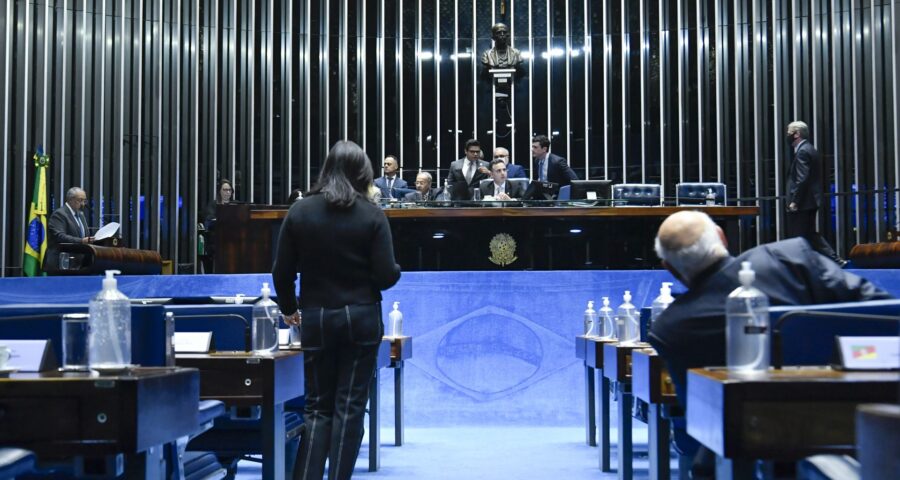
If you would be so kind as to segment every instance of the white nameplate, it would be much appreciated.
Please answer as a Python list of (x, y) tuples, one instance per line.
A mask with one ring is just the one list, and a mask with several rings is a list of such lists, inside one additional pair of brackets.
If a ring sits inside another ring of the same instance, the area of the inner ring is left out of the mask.
[(597, 193), (592, 191), (588, 191), (587, 193), (586, 191), (586, 199), (589, 200), (597, 200)]
[(175, 332), (173, 336), (174, 353), (209, 353), (212, 338), (212, 332)]
[(843, 367), (849, 370), (889, 370), (900, 369), (900, 337), (877, 336), (879, 337), (838, 337)]
[(7, 370), (17, 370), (23, 372), (38, 372), (50, 369), (56, 368), (56, 365), (48, 365), (48, 340), (0, 340), (0, 345), (4, 345), (8, 347), (10, 352), (10, 357), (3, 368)]
[(285, 329), (279, 329), (278, 334), (278, 345), (290, 345), (290, 327)]

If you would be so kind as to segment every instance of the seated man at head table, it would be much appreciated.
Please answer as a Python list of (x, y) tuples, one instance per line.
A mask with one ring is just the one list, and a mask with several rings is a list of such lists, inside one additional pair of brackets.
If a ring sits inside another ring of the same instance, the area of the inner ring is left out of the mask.
[[(688, 291), (678, 297), (651, 325), (647, 339), (664, 360), (675, 385), (679, 404), (685, 406), (688, 369), (709, 366), (722, 366), (726, 364), (725, 311), (727, 296), (740, 285), (738, 274), (742, 261), (749, 261), (757, 279), (753, 285), (768, 296), (771, 305), (802, 305), (886, 299), (892, 296), (865, 279), (843, 270), (832, 260), (816, 252), (804, 238), (796, 238), (755, 247), (736, 257), (729, 256), (723, 231), (704, 212), (682, 211), (669, 216), (661, 225), (656, 238), (655, 249), (664, 267), (687, 287)], [(694, 454), (688, 447), (682, 454)], [(693, 451), (700, 447), (694, 441)]]
[(508, 178), (528, 178), (525, 169), (520, 165), (511, 163), (509, 151), (503, 147), (498, 147), (494, 149), (494, 159), (502, 159), (506, 164)]
[(404, 196), (404, 200), (409, 201), (431, 201), (436, 199), (439, 193), (438, 189), (432, 187), (432, 177), (430, 173), (426, 172), (421, 172), (417, 174), (415, 184), (415, 191), (408, 193)]
[(484, 182), (480, 187), (483, 199), (489, 196), (496, 200), (504, 200), (521, 199), (525, 192), (523, 184), (516, 182), (511, 182), (507, 181), (507, 166), (504, 160), (500, 159), (494, 159), (490, 165), (490, 169), (492, 180), (491, 182)]
[(374, 185), (380, 189), (382, 198), (400, 198), (397, 194), (399, 190), (408, 188), (407, 182), (399, 176), (399, 161), (397, 157), (393, 155), (387, 155), (384, 160), (383, 165), (383, 170), (384, 176), (374, 179)]
[(791, 239), (758, 246), (737, 257), (729, 256), (723, 231), (705, 212), (683, 211), (669, 216), (659, 228), (654, 248), (665, 267), (689, 289), (679, 297), (652, 323), (648, 340), (664, 358), (675, 383), (680, 403), (685, 398), (686, 372), (690, 368), (725, 365), (725, 299), (739, 285), (738, 274), (742, 261), (749, 261), (757, 279), (753, 285), (768, 296), (771, 305), (803, 305), (887, 299), (890, 295), (864, 278), (845, 271), (828, 258), (818, 253), (803, 238)]

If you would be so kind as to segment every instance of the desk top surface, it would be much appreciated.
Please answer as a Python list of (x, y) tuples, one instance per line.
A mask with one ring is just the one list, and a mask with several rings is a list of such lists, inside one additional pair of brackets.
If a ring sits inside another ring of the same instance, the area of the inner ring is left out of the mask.
[(843, 383), (866, 382), (895, 382), (900, 381), (900, 372), (892, 371), (843, 371), (835, 370), (829, 367), (788, 367), (778, 370), (770, 369), (766, 372), (751, 374), (731, 372), (724, 368), (711, 368), (691, 369), (688, 375), (695, 375), (714, 382), (722, 383), (722, 385), (756, 383), (819, 383), (826, 382), (831, 383), (838, 382)]
[(41, 372), (25, 372), (21, 373), (13, 372), (7, 377), (0, 377), (0, 382), (21, 381), (60, 382), (82, 382), (87, 381), (91, 382), (104, 380), (134, 382), (154, 378), (193, 373), (196, 369), (177, 367), (135, 367), (120, 373), (112, 374), (100, 374), (96, 371), (80, 372), (62, 372), (57, 370)]

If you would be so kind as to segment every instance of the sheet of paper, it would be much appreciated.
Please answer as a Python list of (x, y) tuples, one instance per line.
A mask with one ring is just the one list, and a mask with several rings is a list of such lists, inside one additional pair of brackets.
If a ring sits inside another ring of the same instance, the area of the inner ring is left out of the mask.
[(100, 240), (111, 237), (118, 231), (119, 227), (119, 223), (115, 222), (110, 222), (99, 229), (94, 236), (94, 241)]

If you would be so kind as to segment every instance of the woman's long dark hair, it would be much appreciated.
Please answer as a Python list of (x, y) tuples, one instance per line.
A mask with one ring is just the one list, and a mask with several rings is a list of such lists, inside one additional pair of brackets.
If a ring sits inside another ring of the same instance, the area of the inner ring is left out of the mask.
[(373, 172), (370, 160), (362, 149), (352, 141), (339, 141), (333, 146), (328, 155), (317, 183), (308, 194), (323, 194), (327, 203), (336, 207), (345, 208), (352, 206), (355, 200), (359, 197), (365, 198), (369, 187), (373, 179)]

